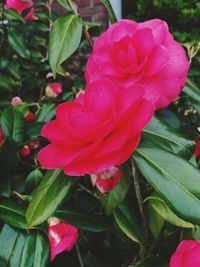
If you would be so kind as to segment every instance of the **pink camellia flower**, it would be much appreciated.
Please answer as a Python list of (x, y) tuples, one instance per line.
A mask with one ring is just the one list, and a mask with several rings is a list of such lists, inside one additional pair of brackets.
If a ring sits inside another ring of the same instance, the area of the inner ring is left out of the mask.
[(195, 144), (195, 149), (194, 154), (196, 158), (200, 157), (200, 139), (196, 139), (195, 142), (196, 146)]
[(96, 174), (91, 175), (91, 178), (93, 186), (96, 186), (102, 194), (103, 194), (107, 193), (111, 191), (120, 183), (122, 176), (122, 171), (118, 168), (114, 166), (112, 166), (107, 170), (103, 172)]
[[(6, 0), (6, 3), (4, 7), (6, 9), (14, 9), (21, 15), (24, 10), (32, 7), (33, 6), (33, 2), (28, 0)], [(34, 8), (32, 8), (25, 17), (25, 19), (29, 19), (34, 20), (38, 18), (34, 16)]]
[(47, 97), (56, 97), (60, 94), (62, 93), (62, 84), (60, 83), (54, 82), (56, 83), (52, 83), (47, 86), (45, 90), (45, 93)]
[(17, 97), (13, 97), (11, 101), (11, 103), (13, 106), (17, 106), (22, 104), (22, 101), (20, 97), (16, 96)]
[(48, 221), (49, 225), (48, 229), (48, 233), (50, 244), (50, 256), (52, 261), (56, 256), (57, 255), (64, 251), (70, 251), (76, 243), (78, 239), (79, 235), (78, 230), (77, 228), (69, 224), (62, 222), (56, 218), (50, 218)]
[(119, 165), (128, 159), (138, 145), (141, 135), (141, 131), (153, 116), (154, 110), (153, 104), (149, 101), (143, 98), (144, 90), (142, 87), (138, 86), (134, 88), (127, 88), (120, 90), (109, 80), (103, 79), (92, 83), (86, 88), (85, 93), (80, 95), (75, 101), (70, 101), (59, 105), (56, 110), (56, 120), (50, 122), (45, 125), (42, 130), (41, 135), (49, 139), (51, 143), (41, 150), (38, 155), (38, 159), (42, 166), (47, 169), (51, 169), (62, 168), (66, 174), (71, 175), (79, 176), (87, 174), (93, 174), (102, 172), (115, 165)]
[(199, 267), (200, 265), (200, 243), (196, 241), (192, 240), (186, 240), (181, 242), (176, 250), (176, 251), (171, 258), (169, 267)]
[(1, 127), (0, 130), (0, 146), (3, 142), (3, 133)]
[(138, 84), (144, 86), (146, 98), (151, 100), (155, 104), (157, 109), (166, 107), (177, 97), (186, 81), (189, 64), (184, 50), (173, 38), (168, 29), (167, 23), (158, 19), (154, 19), (140, 24), (130, 20), (122, 20), (114, 24), (96, 40), (94, 47), (87, 64), (86, 69), (86, 79), (88, 84), (95, 80), (100, 79), (103, 77), (108, 77), (123, 89)]

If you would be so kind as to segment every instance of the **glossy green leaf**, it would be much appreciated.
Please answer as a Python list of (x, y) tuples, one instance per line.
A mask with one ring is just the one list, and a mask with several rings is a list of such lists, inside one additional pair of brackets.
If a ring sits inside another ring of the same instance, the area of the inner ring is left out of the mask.
[(6, 223), (13, 226), (18, 228), (25, 229), (27, 228), (27, 224), (25, 216), (26, 210), (26, 208), (15, 203), (9, 202), (4, 202), (0, 204), (0, 219)]
[(142, 137), (143, 137), (145, 145), (154, 145), (158, 147), (175, 153), (186, 158), (190, 158), (192, 156), (194, 149), (194, 142), (190, 140), (188, 140), (180, 136), (181, 135), (174, 130), (170, 128), (158, 118), (154, 117), (151, 121), (143, 131)]
[(11, 77), (8, 77), (2, 74), (0, 74), (0, 90), (3, 91), (12, 92), (12, 90), (15, 84)]
[(176, 226), (184, 228), (194, 228), (194, 225), (190, 223), (185, 221), (180, 218), (171, 210), (163, 199), (157, 194), (153, 194), (153, 195), (147, 198), (149, 203), (156, 212), (166, 221)]
[(69, 16), (64, 16), (60, 17), (54, 22), (52, 30), (50, 35), (49, 48), (49, 59), (50, 65), (54, 74), (55, 75), (59, 66), (76, 51), (80, 43), (81, 38), (82, 34), (82, 22), (79, 16), (71, 15)]
[(92, 232), (100, 232), (108, 230), (110, 228), (110, 224), (108, 220), (101, 216), (93, 215), (87, 213), (72, 209), (62, 209), (56, 212), (56, 217), (57, 217), (68, 222), (77, 227), (80, 229), (81, 229)]
[(44, 104), (37, 114), (37, 122), (47, 122), (51, 120), (55, 115), (55, 107), (56, 107), (54, 103), (47, 103), (49, 104)]
[(117, 22), (117, 19), (111, 4), (109, 0), (100, 0), (104, 5), (108, 11), (109, 15), (110, 22), (113, 24), (113, 23)]
[(144, 245), (145, 241), (144, 232), (143, 234), (142, 224), (138, 221), (136, 215), (135, 217), (134, 211), (130, 209), (127, 205), (123, 203), (118, 207), (113, 212), (115, 220), (120, 228), (123, 232), (125, 234), (132, 240), (142, 245)]
[(30, 51), (27, 49), (24, 39), (19, 32), (18, 33), (15, 29), (11, 29), (13, 30), (9, 32), (8, 39), (9, 43), (13, 49), (17, 52), (20, 57), (26, 58), (30, 55)]
[(22, 16), (20, 15), (19, 14), (15, 9), (6, 9), (8, 10), (4, 10), (4, 14), (5, 18), (6, 18), (10, 20), (18, 20), (24, 23), (25, 23), (25, 22)]
[(36, 139), (40, 136), (41, 130), (44, 124), (41, 122), (30, 122), (26, 124), (25, 125), (25, 132), (28, 138), (31, 139)]
[(188, 78), (187, 82), (184, 87), (183, 90), (183, 92), (190, 96), (193, 100), (200, 102), (200, 89), (192, 80)]
[(61, 170), (53, 170), (46, 173), (37, 189), (34, 192), (32, 200), (29, 205), (27, 211), (26, 216), (28, 224), (30, 227), (38, 225), (42, 223), (48, 219), (55, 212), (57, 208), (65, 197), (69, 192), (74, 183), (75, 183), (76, 179), (75, 177), (68, 177), (63, 174)]
[(200, 176), (200, 171), (192, 165), (185, 160), (169, 152), (160, 149), (142, 146), (137, 149), (133, 156), (139, 169), (143, 175), (147, 180), (165, 199), (172, 209), (179, 216), (183, 219), (189, 222), (196, 224), (200, 224), (200, 182), (199, 184)]
[(13, 140), (17, 142), (21, 142), (23, 140), (24, 128), (24, 119), (22, 113), (16, 109), (12, 108), (8, 108), (3, 111), (1, 117), (1, 124), (4, 135), (4, 136), (8, 137)]
[(108, 214), (109, 214), (118, 206), (122, 203), (126, 195), (129, 188), (130, 182), (130, 174), (128, 168), (123, 168), (123, 176), (120, 183), (116, 187), (116, 188), (109, 193), (105, 195), (99, 194), (100, 200), (107, 213)]
[(155, 239), (158, 239), (160, 235), (162, 229), (164, 225), (165, 221), (152, 207), (149, 203), (147, 206), (148, 217), (148, 221), (149, 227)]
[(24, 234), (24, 233), (14, 229), (7, 225), (4, 225), (4, 226), (0, 234), (0, 242), (1, 246), (0, 253), (0, 261), (1, 267), (16, 267), (20, 266), (20, 259), (26, 238)]
[(49, 243), (47, 237), (42, 233), (38, 231), (33, 231), (35, 232), (30, 233), (25, 243), (23, 250), (19, 267), (46, 267), (49, 261)]
[[(67, 4), (67, 0), (57, 0), (61, 6), (63, 6), (66, 10), (71, 11), (71, 9), (68, 3)], [(77, 11), (78, 7), (76, 3), (73, 1), (71, 1), (73, 6), (73, 9)]]
[(42, 172), (38, 169), (36, 169), (29, 173), (28, 177), (27, 175), (26, 183), (26, 187), (29, 188), (34, 188), (40, 184), (38, 183), (40, 183), (43, 176)]

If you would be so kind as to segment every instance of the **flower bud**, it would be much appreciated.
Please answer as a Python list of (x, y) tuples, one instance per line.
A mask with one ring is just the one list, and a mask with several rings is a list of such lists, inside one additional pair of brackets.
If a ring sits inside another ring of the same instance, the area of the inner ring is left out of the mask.
[(69, 224), (60, 221), (59, 219), (55, 218), (50, 218), (48, 221), (49, 226), (48, 229), (48, 233), (50, 244), (50, 248), (51, 260), (53, 260), (56, 256), (57, 255), (64, 251), (70, 251), (76, 243), (78, 239), (79, 235), (78, 230), (77, 228)]
[(30, 154), (30, 149), (28, 145), (25, 145), (21, 150), (20, 152), (21, 156), (26, 157), (28, 157)]
[(107, 170), (101, 173), (91, 175), (92, 184), (97, 187), (99, 191), (103, 194), (107, 193), (111, 191), (118, 185), (121, 180), (122, 176), (122, 174), (121, 170), (117, 167), (113, 166), (114, 167), (111, 167)]
[(33, 113), (29, 111), (30, 112), (27, 112), (24, 118), (26, 122), (28, 122), (35, 121), (36, 117)]
[(195, 144), (195, 149), (194, 154), (196, 158), (200, 157), (200, 139), (196, 139), (195, 142), (196, 146)]
[(29, 143), (29, 147), (31, 151), (37, 149), (40, 145), (40, 141), (31, 141), (33, 142)]
[(0, 130), (0, 146), (3, 142), (3, 133), (1, 127)]
[(11, 101), (12, 106), (17, 106), (22, 104), (22, 101), (20, 97), (16, 96), (17, 97), (13, 97)]
[(58, 95), (62, 93), (62, 84), (60, 83), (52, 83), (48, 85), (45, 90), (45, 93), (47, 97), (54, 97), (54, 98), (58, 96)]

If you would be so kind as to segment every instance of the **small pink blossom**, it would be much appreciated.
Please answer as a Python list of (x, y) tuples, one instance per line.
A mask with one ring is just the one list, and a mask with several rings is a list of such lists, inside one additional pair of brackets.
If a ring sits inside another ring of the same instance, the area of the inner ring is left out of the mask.
[(45, 93), (47, 97), (56, 97), (60, 94), (62, 93), (62, 84), (57, 82), (53, 83), (52, 83), (47, 86), (45, 90)]
[(17, 106), (22, 104), (22, 101), (20, 97), (16, 96), (17, 97), (13, 97), (11, 101), (11, 103), (13, 106)]
[(118, 167), (112, 166), (107, 170), (101, 173), (91, 175), (92, 184), (97, 187), (102, 194), (103, 194), (107, 193), (111, 191), (120, 183), (122, 176), (122, 172)]
[(50, 218), (48, 221), (49, 225), (48, 229), (48, 233), (50, 244), (50, 248), (51, 260), (53, 260), (56, 256), (57, 255), (64, 251), (68, 251), (72, 250), (77, 241), (79, 236), (78, 229), (75, 227), (69, 224), (62, 222), (61, 222), (56, 218)]
[(86, 67), (86, 80), (88, 85), (93, 81), (101, 79), (105, 77), (109, 78), (123, 89), (131, 86), (133, 89), (136, 84), (144, 86), (146, 98), (155, 103), (157, 109), (167, 107), (178, 96), (186, 81), (189, 64), (184, 50), (179, 43), (175, 41), (168, 29), (167, 23), (158, 19), (154, 19), (141, 23), (137, 23), (130, 20), (122, 20), (114, 24), (96, 40), (94, 46)]
[[(28, 0), (6, 0), (5, 9), (14, 9), (21, 15), (24, 10), (32, 7), (33, 6), (33, 2)], [(34, 20), (38, 18), (34, 16), (34, 8), (32, 8), (25, 17), (25, 19), (30, 20)]]
[(169, 267), (199, 267), (200, 265), (200, 243), (196, 241), (192, 240), (186, 240), (181, 242), (175, 252), (172, 256), (170, 262)]

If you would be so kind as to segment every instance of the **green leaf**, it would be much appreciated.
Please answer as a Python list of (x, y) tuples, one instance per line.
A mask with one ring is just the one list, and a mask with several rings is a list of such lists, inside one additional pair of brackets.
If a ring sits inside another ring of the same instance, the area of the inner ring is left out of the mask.
[(6, 223), (15, 227), (23, 229), (27, 229), (27, 224), (25, 216), (26, 210), (26, 208), (15, 203), (9, 202), (4, 202), (0, 204), (0, 219)]
[(140, 243), (138, 244), (144, 245), (145, 241), (145, 239), (142, 228), (141, 227), (141, 223), (138, 222), (137, 218), (134, 214), (134, 211), (130, 209), (127, 205), (123, 203), (117, 208), (113, 212), (115, 220), (120, 228), (129, 238), (135, 242)]
[(25, 22), (22, 16), (20, 15), (19, 14), (15, 9), (6, 9), (8, 10), (4, 10), (4, 14), (5, 18), (6, 18), (10, 20), (18, 20), (24, 23), (25, 23)]
[(25, 125), (25, 132), (28, 138), (31, 139), (36, 139), (40, 136), (41, 130), (44, 124), (41, 122), (30, 122), (26, 124)]
[(8, 109), (4, 110), (1, 116), (1, 124), (4, 135), (4, 136), (8, 137), (13, 140), (17, 142), (21, 142), (23, 141), (24, 127), (24, 120), (23, 116), (21, 112), (12, 107), (10, 108), (6, 108)]
[(183, 92), (190, 96), (193, 100), (200, 102), (200, 89), (192, 80), (188, 78), (187, 82), (183, 89)]
[(194, 142), (193, 142), (182, 137), (181, 137), (179, 133), (174, 130), (170, 128), (158, 118), (154, 117), (150, 123), (148, 125), (143, 131), (143, 135), (142, 136), (144, 140), (144, 144), (147, 146), (148, 144), (153, 145), (158, 147), (169, 151), (174, 152), (174, 153), (189, 159), (193, 154), (194, 148)]
[(26, 239), (25, 235), (21, 232), (12, 228), (5, 224), (0, 234), (0, 242), (1, 246), (0, 253), (0, 259), (1, 267), (13, 267), (20, 266), (20, 260), (22, 252), (23, 247)]
[(40, 224), (47, 220), (56, 210), (59, 205), (60, 205), (62, 201), (69, 192), (74, 183), (75, 183), (76, 179), (75, 177), (68, 177), (63, 174), (61, 170), (55, 170), (51, 171), (48, 171), (42, 180), (39, 186), (34, 193), (32, 200), (27, 209), (26, 217), (29, 227), (35, 226)]
[(51, 120), (55, 115), (55, 106), (56, 108), (55, 104), (51, 103), (47, 103), (49, 104), (44, 104), (37, 114), (37, 122), (47, 122)]
[(46, 267), (49, 261), (49, 243), (47, 238), (41, 232), (37, 231), (35, 231), (29, 235), (26, 241), (24, 246), (23, 251), (21, 258), (21, 262), (19, 267), (37, 267), (35, 266), (42, 267)]
[(157, 194), (154, 194), (147, 198), (147, 199), (149, 203), (156, 212), (166, 221), (176, 226), (184, 228), (194, 228), (194, 225), (190, 223), (185, 221), (180, 218), (171, 210), (163, 199)]
[[(66, 0), (57, 0), (62, 7), (64, 7), (67, 11), (71, 11), (71, 9)], [(78, 7), (76, 3), (73, 1), (71, 1), (73, 6), (73, 9), (77, 11)]]
[(161, 264), (161, 262), (160, 258), (156, 257), (152, 257), (154, 256), (147, 258), (133, 265), (129, 266), (130, 267), (167, 267), (167, 265), (165, 264)]
[(55, 75), (59, 66), (76, 51), (80, 43), (81, 38), (82, 34), (82, 24), (81, 20), (78, 16), (72, 15), (68, 16), (64, 16), (59, 18), (54, 22), (52, 30), (50, 35), (49, 48), (49, 59), (50, 65), (54, 74)]
[(4, 75), (0, 74), (0, 89), (1, 91), (12, 92), (12, 90), (15, 84), (11, 77), (8, 77)]
[(25, 183), (27, 188), (34, 188), (38, 186), (41, 181), (41, 180), (43, 176), (42, 172), (37, 168), (36, 169), (29, 173), (29, 175), (28, 175)]
[(116, 188), (106, 195), (99, 194), (100, 200), (107, 213), (108, 214), (109, 214), (118, 206), (122, 203), (126, 195), (129, 188), (130, 182), (130, 174), (128, 168), (129, 167), (124, 167), (123, 170), (123, 176), (120, 183), (116, 187)]
[(57, 217), (68, 222), (77, 227), (80, 229), (81, 229), (92, 232), (100, 232), (108, 230), (110, 228), (110, 224), (108, 220), (101, 216), (93, 215), (73, 209), (62, 209), (58, 211), (57, 211), (55, 215)]
[(149, 203), (147, 206), (148, 217), (148, 221), (150, 229), (155, 239), (158, 239), (160, 235), (162, 229), (163, 229), (165, 221), (152, 207)]
[(112, 24), (118, 21), (117, 20), (117, 19), (111, 4), (109, 0), (100, 0), (104, 5), (108, 11), (110, 21)]
[(24, 39), (21, 34), (21, 33), (18, 32), (14, 29), (11, 30), (13, 31), (9, 31), (8, 39), (9, 43), (13, 49), (17, 52), (20, 57), (27, 58), (30, 54), (30, 53), (26, 46)]
[(200, 224), (200, 184), (199, 182), (200, 178), (200, 174), (199, 170), (185, 160), (169, 152), (160, 149), (145, 147), (141, 147), (136, 150), (133, 156), (139, 169), (143, 175), (147, 180), (166, 200), (172, 210), (175, 211), (178, 216), (187, 221), (196, 224)]

